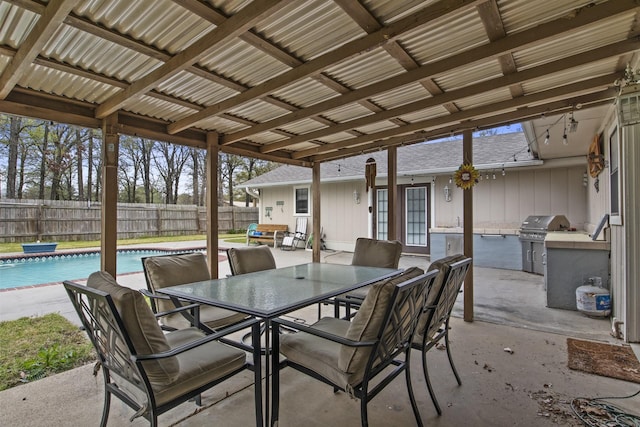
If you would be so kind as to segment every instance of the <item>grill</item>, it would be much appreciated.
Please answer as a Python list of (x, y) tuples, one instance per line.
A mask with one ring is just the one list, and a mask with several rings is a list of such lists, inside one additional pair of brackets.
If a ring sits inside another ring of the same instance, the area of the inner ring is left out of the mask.
[(531, 215), (527, 217), (521, 225), (520, 232), (520, 240), (540, 241), (544, 241), (546, 235), (548, 231), (560, 231), (567, 230), (570, 225), (566, 217), (562, 215), (540, 216)]
[(547, 232), (567, 230), (570, 224), (566, 217), (562, 215), (539, 216), (533, 215), (527, 217), (521, 225), (520, 232), (520, 240), (522, 244), (522, 253), (523, 271), (539, 274), (544, 274), (544, 258), (546, 255), (544, 252), (544, 242)]

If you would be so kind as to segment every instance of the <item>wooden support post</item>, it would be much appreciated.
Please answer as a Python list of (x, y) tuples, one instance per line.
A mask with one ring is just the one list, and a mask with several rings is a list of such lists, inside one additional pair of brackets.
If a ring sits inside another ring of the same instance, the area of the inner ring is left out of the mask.
[(218, 200), (217, 196), (218, 180), (219, 134), (216, 132), (211, 132), (207, 134), (207, 152), (206, 175), (207, 179), (206, 194), (207, 229), (206, 233), (207, 249), (207, 260), (210, 272), (212, 278), (218, 278), (219, 274), (218, 257), (219, 244), (218, 243)]
[[(468, 257), (473, 257), (473, 187), (463, 190), (463, 225), (464, 247), (464, 255)], [(474, 317), (473, 296), (473, 265), (468, 271), (464, 283), (464, 312), (463, 317), (465, 321), (472, 322)], [(463, 133), (463, 161), (473, 164), (473, 154), (472, 143), (473, 139), (471, 130), (465, 130)]]
[(115, 278), (117, 269), (116, 267), (117, 249), (117, 230), (118, 172), (119, 142), (119, 135), (117, 131), (118, 121), (117, 112), (107, 117), (102, 121), (102, 132), (103, 136), (102, 155), (103, 166), (102, 177), (101, 234), (101, 246), (100, 269), (109, 273)]
[(387, 177), (388, 187), (387, 185), (388, 193), (388, 240), (397, 240), (398, 236), (398, 231), (400, 228), (400, 224), (398, 224), (399, 217), (397, 213), (398, 208), (397, 185), (397, 146), (388, 147), (388, 172)]
[(321, 182), (320, 163), (315, 161), (312, 168), (312, 181), (313, 223), (313, 236), (312, 259), (313, 262), (320, 262), (321, 246), (321, 201), (320, 186)]

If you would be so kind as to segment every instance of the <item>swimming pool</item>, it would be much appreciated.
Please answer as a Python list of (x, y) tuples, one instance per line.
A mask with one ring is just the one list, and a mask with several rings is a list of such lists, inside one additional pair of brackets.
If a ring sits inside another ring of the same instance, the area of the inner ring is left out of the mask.
[[(64, 280), (77, 280), (87, 278), (91, 273), (100, 269), (100, 252), (94, 251), (90, 252), (58, 253), (45, 256), (29, 256), (0, 259), (0, 290), (49, 283), (60, 282)], [(117, 274), (141, 272), (142, 268), (141, 258), (149, 256), (184, 252), (193, 250), (172, 251), (141, 249), (139, 250), (118, 250), (117, 255)]]

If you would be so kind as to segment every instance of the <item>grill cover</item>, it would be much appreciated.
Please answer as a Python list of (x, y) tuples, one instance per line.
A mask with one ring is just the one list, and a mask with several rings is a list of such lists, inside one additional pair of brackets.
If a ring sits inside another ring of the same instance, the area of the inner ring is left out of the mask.
[(521, 225), (521, 230), (533, 232), (534, 231), (540, 232), (555, 231), (560, 231), (568, 229), (570, 226), (568, 219), (563, 215), (531, 215), (526, 218)]

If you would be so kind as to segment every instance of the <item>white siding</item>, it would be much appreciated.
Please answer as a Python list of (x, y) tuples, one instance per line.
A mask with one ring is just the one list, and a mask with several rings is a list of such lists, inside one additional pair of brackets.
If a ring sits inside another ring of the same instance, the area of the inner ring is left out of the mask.
[[(572, 226), (582, 230), (587, 220), (587, 213), (585, 209), (587, 202), (587, 190), (583, 184), (583, 175), (586, 170), (586, 162), (584, 167), (577, 167), (520, 171), (507, 170), (505, 177), (496, 172), (496, 179), (483, 179), (473, 188), (474, 196), (474, 229), (501, 230), (515, 232), (520, 226), (522, 221), (529, 215), (566, 215)], [(463, 211), (462, 190), (451, 184), (446, 179), (440, 178), (436, 181), (436, 216), (433, 227), (456, 227)], [(452, 190), (452, 202), (444, 202), (442, 194), (445, 184)]]

